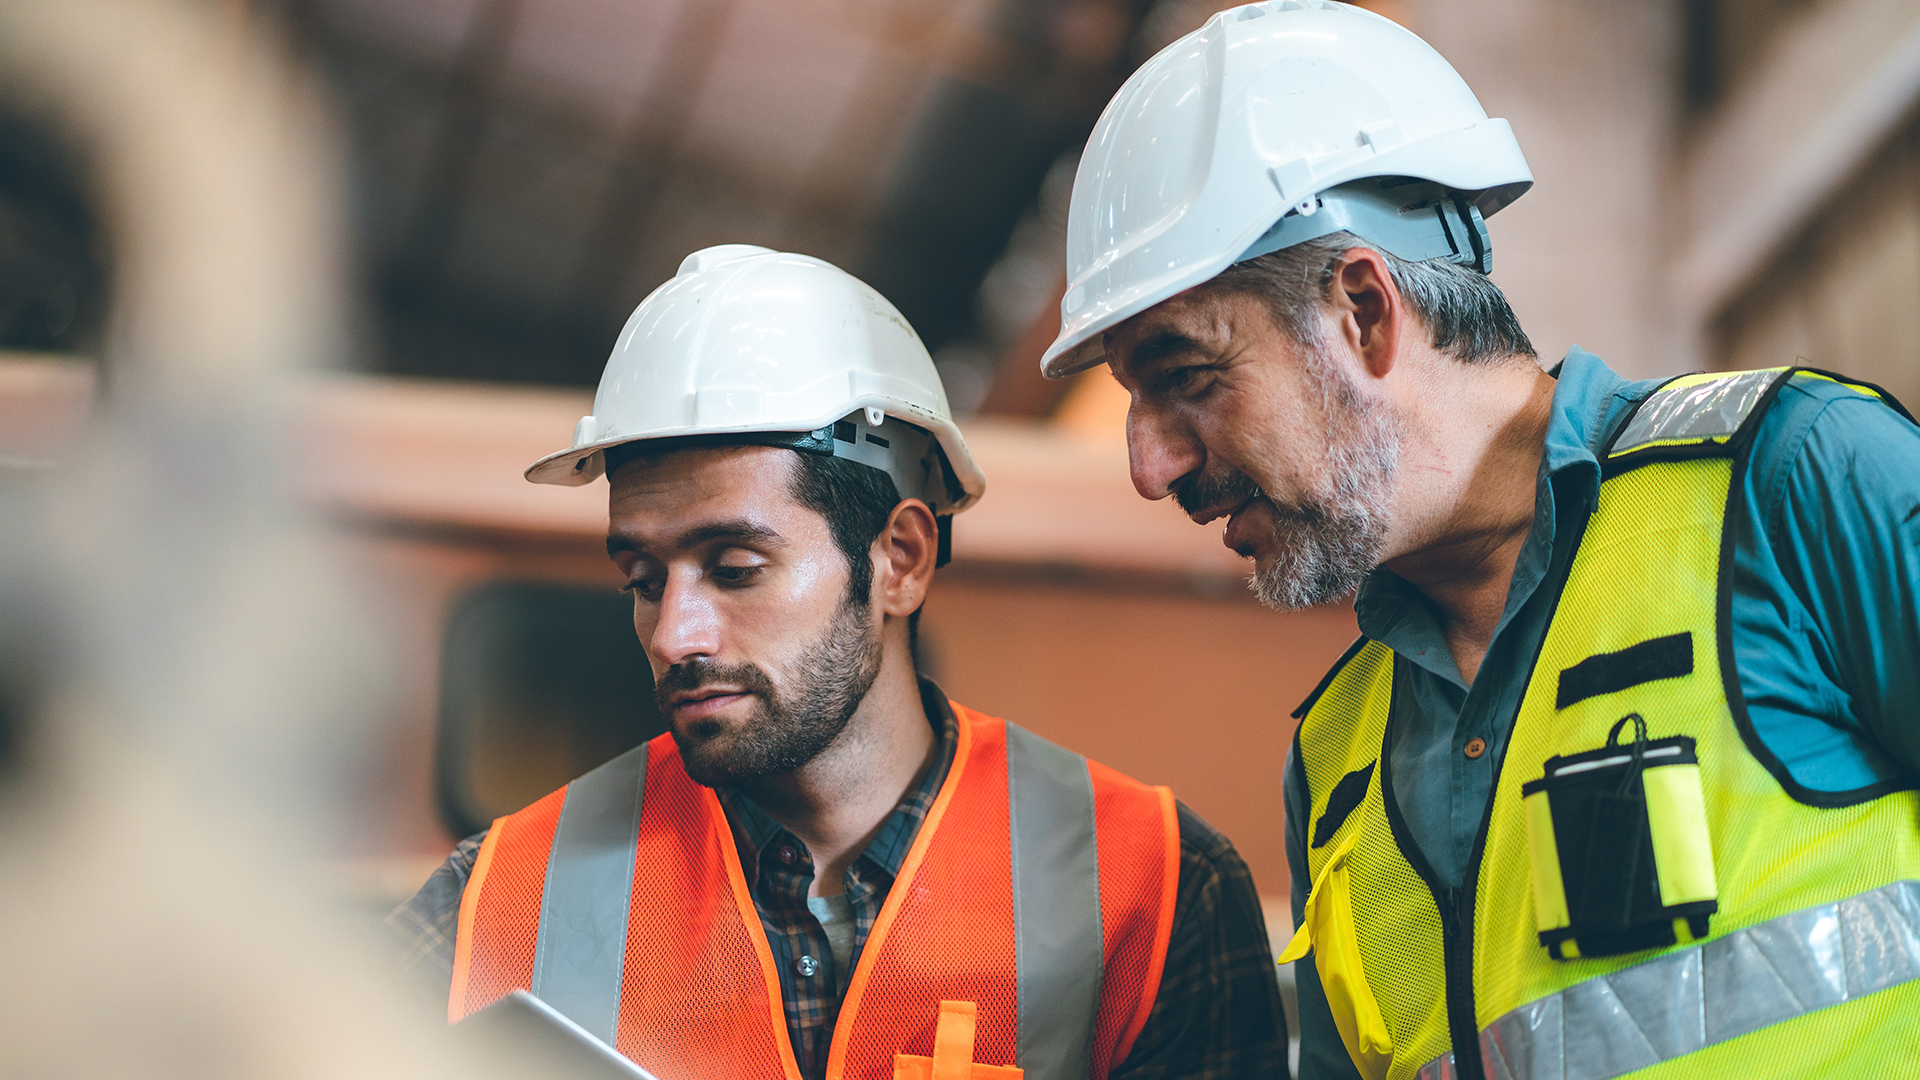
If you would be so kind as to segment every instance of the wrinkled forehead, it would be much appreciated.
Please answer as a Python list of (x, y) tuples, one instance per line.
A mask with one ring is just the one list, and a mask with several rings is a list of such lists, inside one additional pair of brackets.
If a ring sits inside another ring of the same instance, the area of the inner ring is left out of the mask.
[(1227, 349), (1238, 334), (1272, 331), (1272, 320), (1265, 304), (1242, 291), (1216, 287), (1210, 282), (1171, 297), (1106, 331), (1103, 338), (1106, 360), (1116, 377), (1125, 378), (1172, 358), (1190, 354), (1217, 355)]

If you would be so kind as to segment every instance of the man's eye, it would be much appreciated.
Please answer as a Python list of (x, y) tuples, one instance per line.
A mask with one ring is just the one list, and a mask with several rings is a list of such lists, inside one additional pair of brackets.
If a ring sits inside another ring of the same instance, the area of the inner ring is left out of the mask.
[(1204, 370), (1197, 366), (1187, 366), (1170, 370), (1161, 377), (1160, 383), (1163, 390), (1176, 393), (1188, 391), (1194, 388)]
[(621, 587), (620, 591), (633, 594), (648, 602), (655, 602), (659, 600), (663, 590), (664, 580), (651, 578), (639, 578), (630, 581)]
[(740, 586), (751, 582), (762, 571), (760, 566), (737, 566), (721, 565), (713, 568), (711, 572), (712, 577), (723, 586)]

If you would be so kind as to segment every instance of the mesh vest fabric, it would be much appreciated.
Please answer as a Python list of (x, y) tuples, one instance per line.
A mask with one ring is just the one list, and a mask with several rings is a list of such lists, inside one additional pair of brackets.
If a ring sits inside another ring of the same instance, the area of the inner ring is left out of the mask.
[[(961, 731), (953, 765), (906, 858), (852, 974), (829, 1054), (827, 1076), (880, 1080), (894, 1075), (896, 1054), (930, 1056), (941, 1001), (976, 1002), (975, 1063), (1016, 1066), (1021, 1005), (1010, 862), (1008, 724), (955, 705)], [(798, 1079), (780, 1003), (778, 977), (723, 812), (711, 792), (688, 779), (670, 735), (649, 744), (620, 992), (617, 1049), (666, 1080), (714, 1075)], [(1098, 1000), (1077, 1022), (1093, 1031), (1093, 1061), (1085, 1075), (1101, 1080), (1126, 1051), (1151, 1007), (1168, 943), (1178, 866), (1178, 835), (1171, 796), (1048, 745), (1051, 753), (1079, 763), (1098, 845), (1098, 917), (1106, 962)], [(528, 989), (543, 882), (562, 794), (496, 822), (489, 835), (490, 867), (470, 880), (456, 956), (455, 1020), (514, 989)]]
[(1100, 831), (1098, 854), (1102, 932), (1105, 955), (1102, 990), (1095, 1022), (1090, 1075), (1101, 1079), (1126, 1058), (1152, 1010), (1167, 953), (1176, 901), (1180, 855), (1176, 804), (1169, 788), (1145, 786), (1099, 763), (1088, 762)]
[[(1353, 984), (1352, 992), (1370, 994), (1384, 1019), (1391, 1041), (1390, 1061), (1382, 1072), (1379, 1062), (1355, 1063), (1369, 1079), (1409, 1077), (1450, 1045), (1444, 991), (1439, 973), (1443, 967), (1440, 914), (1424, 881), (1403, 856), (1384, 811), (1381, 760), (1391, 702), (1393, 654), (1385, 645), (1369, 641), (1345, 663), (1317, 700), (1301, 725), (1299, 756), (1306, 773), (1313, 822), (1322, 820), (1340, 780), (1370, 768), (1363, 798), (1329, 836), (1315, 834), (1308, 855), (1309, 874), (1318, 882), (1330, 858), (1345, 850), (1347, 888), (1352, 892), (1353, 934), (1363, 975)], [(1315, 942), (1314, 960), (1323, 985), (1351, 977), (1334, 955), (1335, 943)], [(1337, 1015), (1336, 1020), (1349, 1027), (1352, 1021)]]
[[(889, 1077), (896, 1052), (931, 1057), (938, 1013), (929, 1005), (946, 999), (978, 1003), (973, 1061), (1009, 1067), (1016, 1064), (1018, 1003), (1009, 845), (984, 843), (987, 837), (1007, 837), (1010, 827), (1004, 783), (981, 782), (983, 778), (1007, 773), (1004, 725), (980, 725), (961, 712), (962, 740), (949, 781), (930, 810), (921, 832), (932, 843), (915, 842), (875, 923), (843, 1001), (842, 1016), (857, 1015), (858, 1023), (838, 1026), (828, 1065), (829, 1075)], [(934, 896), (965, 900), (933, 901)]]
[[(540, 901), (547, 869), (546, 862), (564, 800), (564, 788), (540, 799), (515, 815), (495, 822), (484, 843), (463, 895), (457, 941), (475, 942), (473, 927), (482, 920), (490, 931), (467, 949), (455, 966), (449, 1002), (449, 1022), (455, 1022), (514, 990), (530, 986), (539, 921)], [(512, 854), (503, 859), (496, 857), (503, 846)]]
[[(1642, 713), (1652, 738), (1685, 734), (1696, 740), (1720, 904), (1706, 939), (1708, 943), (1776, 919), (1920, 877), (1920, 798), (1903, 791), (1847, 807), (1814, 807), (1794, 801), (1751, 751), (1736, 719), (1739, 691), (1728, 634), (1727, 529), (1746, 451), (1731, 431), (1713, 437), (1647, 438), (1633, 447), (1637, 456), (1613, 462), (1578, 548), (1501, 760), (1482, 845), (1476, 849), (1471, 1002), (1490, 1077), (1920, 1075), (1920, 1055), (1907, 1018), (1920, 1002), (1920, 980), (1908, 981), (1656, 1061), (1661, 1025), (1713, 1028), (1713, 1018), (1649, 1015), (1665, 997), (1620, 991), (1651, 961), (1705, 947), (1695, 942), (1602, 958), (1554, 961), (1538, 940), (1521, 785), (1541, 775), (1547, 758), (1598, 748), (1625, 714)], [(1426, 923), (1429, 889), (1397, 848), (1379, 861), (1349, 859), (1367, 982), (1391, 1026), (1448, 994), (1435, 923)], [(1301, 751), (1316, 821), (1341, 774), (1380, 756), (1391, 703), (1391, 656), (1371, 642), (1337, 672), (1302, 722)], [(1557, 706), (1556, 690), (1562, 672), (1587, 659), (1678, 633), (1692, 639), (1692, 670)], [(1551, 1068), (1499, 1044), (1517, 1011), (1555, 995), (1597, 988), (1611, 998), (1613, 1025), (1605, 1032), (1564, 1032), (1565, 1050)], [(1438, 1047), (1397, 1045), (1389, 1075), (1450, 1075), (1444, 1017)], [(1376, 768), (1371, 790), (1341, 829), (1391, 836)], [(1698, 397), (1712, 394), (1716, 379), (1732, 380), (1756, 414), (1768, 398), (1753, 393), (1753, 374), (1691, 377), (1668, 385)], [(1705, 1001), (1737, 1001), (1740, 987), (1709, 987)], [(1365, 945), (1383, 931), (1401, 940)]]
[[(690, 780), (669, 737), (650, 744), (629, 922), (616, 1049), (665, 1080), (710, 1076), (798, 1080), (770, 949), (749, 894), (730, 830), (714, 793)], [(639, 867), (645, 867), (654, 882), (678, 882), (678, 888), (641, 888)]]

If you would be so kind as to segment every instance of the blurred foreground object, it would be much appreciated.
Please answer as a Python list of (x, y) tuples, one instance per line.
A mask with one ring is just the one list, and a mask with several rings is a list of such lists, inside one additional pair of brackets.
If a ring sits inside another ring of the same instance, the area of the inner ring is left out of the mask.
[(112, 239), (115, 307), (105, 349), (108, 395), (96, 421), (82, 429), (43, 422), (86, 399), (84, 370), (7, 365), (9, 381), (37, 380), (48, 415), (6, 416), (8, 450), (0, 468), (0, 798), (0, 947), (11, 976), (0, 996), (0, 1041), (9, 1075), (238, 1077), (486, 1075), (400, 1022), (405, 1013), (349, 936), (328, 920), (297, 851), (332, 839), (327, 808), (372, 685), (365, 632), (278, 489), (278, 418), (287, 373), (332, 358), (341, 309), (336, 250), (335, 159), (324, 112), (306, 80), (280, 62), (259, 28), (198, 5), (128, 0), (0, 4), (0, 91), (9, 107), (47, 120), (81, 149)]

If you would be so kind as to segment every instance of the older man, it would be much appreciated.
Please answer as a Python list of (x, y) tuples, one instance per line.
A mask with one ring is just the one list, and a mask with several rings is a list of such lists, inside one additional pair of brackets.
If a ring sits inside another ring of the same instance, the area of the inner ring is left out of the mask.
[(629, 319), (573, 445), (528, 469), (535, 482), (610, 481), (609, 555), (635, 598), (635, 623), (670, 731), (470, 838), (392, 923), (413, 938), (418, 963), (444, 981), (454, 1021), (516, 989), (529, 990), (665, 1080), (709, 1078), (1069, 1078), (1285, 1076), (1285, 1028), (1258, 900), (1233, 847), (1162, 788), (1149, 787), (949, 699), (914, 669), (916, 619), (946, 552), (949, 517), (980, 498), (984, 482), (951, 418), (931, 358), (902, 317), (874, 290), (819, 259), (733, 244), (698, 252)]
[(1448, 64), (1412, 34), (1365, 11), (1319, 0), (1280, 0), (1227, 11), (1153, 59), (1122, 88), (1091, 140), (1072, 198), (1063, 332), (1044, 362), (1054, 376), (1104, 361), (1131, 396), (1128, 433), (1134, 483), (1146, 498), (1173, 496), (1198, 524), (1225, 518), (1224, 543), (1253, 560), (1259, 598), (1279, 609), (1328, 602), (1356, 588), (1362, 637), (1309, 700), (1285, 774), (1291, 856), (1301, 990), (1303, 1076), (1510, 1077), (1920, 1075), (1911, 1020), (1920, 1001), (1920, 500), (1920, 430), (1884, 392), (1822, 373), (1784, 369), (1629, 383), (1577, 348), (1545, 373), (1490, 272), (1486, 219), (1532, 183), (1508, 125), (1488, 118)]

